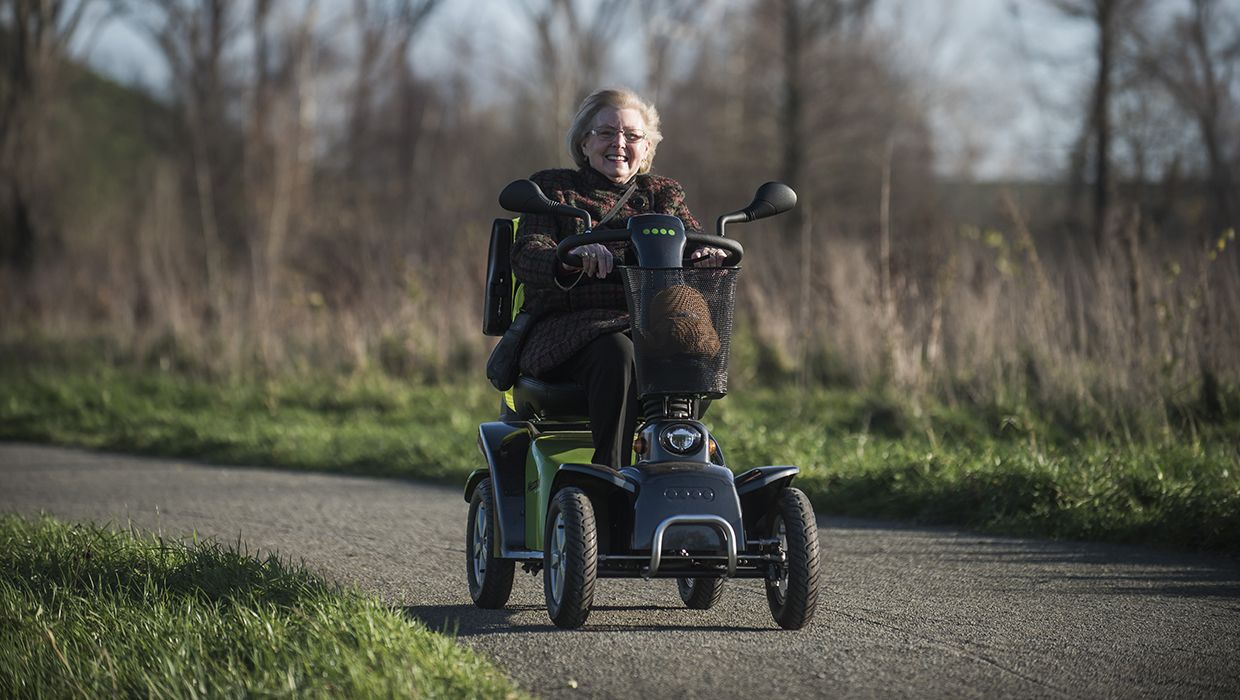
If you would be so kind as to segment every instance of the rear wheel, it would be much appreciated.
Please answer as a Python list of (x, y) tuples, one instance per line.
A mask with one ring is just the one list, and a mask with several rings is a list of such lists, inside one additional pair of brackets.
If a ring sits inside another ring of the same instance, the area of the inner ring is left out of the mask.
[(549, 507), (544, 543), (544, 590), (549, 616), (556, 626), (569, 629), (580, 627), (587, 620), (592, 602), (597, 572), (597, 538), (594, 512), (589, 498), (579, 489), (569, 487), (557, 492)]
[(776, 622), (785, 629), (800, 629), (809, 623), (815, 613), (819, 582), (819, 549), (817, 537), (817, 528), (812, 506), (804, 493), (797, 488), (784, 488), (777, 502), (777, 511), (773, 520), (772, 536), (780, 541), (781, 549), (786, 553), (786, 563), (766, 579), (766, 592), (771, 612)]
[(514, 561), (498, 558), (494, 553), (496, 548), (496, 535), (494, 501), (490, 479), (485, 479), (476, 487), (471, 499), (466, 534), (466, 559), (467, 576), (471, 597), (478, 607), (492, 609), (503, 607), (509, 598), (514, 579)]
[(680, 595), (686, 606), (692, 609), (706, 610), (712, 607), (721, 599), (725, 578), (677, 578), (677, 585)]

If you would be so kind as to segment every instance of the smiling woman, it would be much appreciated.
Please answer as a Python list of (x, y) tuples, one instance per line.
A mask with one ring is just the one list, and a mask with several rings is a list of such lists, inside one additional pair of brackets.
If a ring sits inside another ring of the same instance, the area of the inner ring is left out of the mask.
[[(525, 287), (526, 310), (538, 319), (529, 331), (519, 362), (523, 374), (551, 381), (576, 383), (586, 389), (594, 448), (593, 463), (620, 467), (631, 462), (630, 445), (637, 418), (632, 341), (627, 335), (629, 317), (623, 284), (611, 274), (617, 260), (624, 261), (628, 243), (588, 243), (588, 236), (571, 252), (582, 261), (581, 267), (569, 267), (556, 261), (555, 250), (558, 242), (581, 233), (578, 220), (564, 215), (523, 215), (511, 253), (514, 275)], [(656, 213), (680, 217), (687, 231), (699, 232), (701, 227), (686, 206), (683, 188), (674, 180), (651, 173), (653, 158), (662, 139), (658, 110), (629, 90), (600, 90), (584, 99), (567, 133), (567, 148), (578, 169), (543, 170), (530, 177), (551, 200), (587, 210), (595, 224), (593, 231), (623, 229), (634, 215)], [(689, 255), (697, 266), (719, 266), (726, 255), (722, 249), (704, 246)]]

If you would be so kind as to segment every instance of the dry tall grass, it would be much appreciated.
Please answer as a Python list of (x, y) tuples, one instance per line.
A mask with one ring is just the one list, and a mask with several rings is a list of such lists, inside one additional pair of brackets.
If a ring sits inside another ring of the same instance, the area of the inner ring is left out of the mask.
[[(917, 395), (984, 403), (1058, 405), (1077, 417), (1153, 416), (1166, 425), (1175, 406), (1218, 401), (1217, 387), (1240, 379), (1240, 277), (1233, 232), (1222, 233), (1208, 251), (1142, 234), (1136, 216), (1116, 217), (1108, 249), (1095, 256), (1038, 249), (1017, 205), (1008, 197), (1009, 227), (1004, 230), (960, 226), (921, 251), (894, 249), (886, 278), (878, 244), (834, 235), (829, 225), (809, 221), (801, 239), (752, 238), (743, 284), (741, 329), (765, 348), (766, 365), (733, 367), (738, 384), (779, 374), (804, 383), (887, 384)], [(180, 226), (180, 195), (157, 170), (136, 231), (119, 247), (103, 236), (44, 265), (26, 289), (9, 283), (4, 297), (5, 335), (65, 339), (104, 335), (124, 356), (157, 364), (199, 367), (217, 373), (319, 369), (376, 369), (412, 379), (476, 376), (492, 342), (478, 332), (487, 222), (473, 220), (429, 249), (401, 231), (379, 228), (358, 239), (338, 239), (336, 232), (349, 223), (310, 217), (311, 227), (293, 239), (270, 288), (256, 285), (249, 269), (229, 269), (220, 304), (209, 301), (201, 249)]]
[(780, 365), (802, 381), (843, 381), (854, 384), (886, 383), (913, 393), (988, 404), (1057, 406), (1072, 418), (1104, 419), (1120, 430), (1136, 428), (1124, 422), (1137, 415), (1168, 424), (1183, 410), (1219, 412), (1219, 386), (1234, 386), (1240, 375), (1240, 263), (1233, 229), (1218, 234), (1208, 249), (1168, 240), (1143, 227), (1136, 213), (1116, 217), (1110, 224), (1107, 248), (1099, 253), (1040, 249), (1011, 195), (1003, 195), (1011, 224), (1003, 230), (961, 225), (939, 238), (933, 249), (893, 253), (894, 269), (884, 290), (883, 259), (878, 242), (833, 236), (829, 226), (812, 228), (813, 246), (787, 242), (778, 254), (754, 258), (750, 265), (762, 283), (747, 288), (749, 317), (761, 339), (780, 350)]

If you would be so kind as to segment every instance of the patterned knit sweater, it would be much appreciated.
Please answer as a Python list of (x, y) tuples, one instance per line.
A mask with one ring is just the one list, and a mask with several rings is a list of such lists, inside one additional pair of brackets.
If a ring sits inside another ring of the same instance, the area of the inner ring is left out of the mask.
[[(555, 246), (566, 237), (581, 233), (585, 223), (568, 216), (522, 215), (511, 254), (512, 267), (516, 278), (526, 285), (525, 307), (539, 316), (523, 347), (519, 363), (522, 373), (538, 377), (561, 364), (595, 339), (607, 333), (621, 331), (628, 327), (629, 317), (622, 283), (582, 277), (568, 292), (556, 285), (571, 286), (579, 273), (563, 273), (555, 257)], [(578, 170), (558, 169), (540, 171), (530, 177), (550, 199), (587, 210), (596, 222), (613, 207), (627, 189), (629, 184), (615, 184), (588, 166)], [(626, 227), (628, 219), (637, 214), (660, 213), (681, 217), (687, 231), (697, 232), (702, 229), (685, 205), (683, 188), (675, 180), (657, 175), (637, 175), (637, 188), (622, 208), (599, 231)], [(608, 244), (619, 261), (623, 261), (627, 243)]]

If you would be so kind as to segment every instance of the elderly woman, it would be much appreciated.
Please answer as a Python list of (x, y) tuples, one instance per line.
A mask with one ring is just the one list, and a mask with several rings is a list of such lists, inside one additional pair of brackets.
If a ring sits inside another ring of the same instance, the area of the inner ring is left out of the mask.
[[(638, 416), (632, 339), (626, 335), (629, 319), (622, 282), (603, 280), (624, 255), (627, 244), (586, 243), (570, 251), (582, 257), (584, 268), (563, 267), (554, 257), (558, 241), (582, 232), (582, 221), (568, 217), (541, 215), (522, 216), (510, 258), (516, 279), (525, 284), (525, 306), (539, 318), (527, 337), (518, 363), (523, 374), (551, 381), (573, 381), (585, 387), (595, 453), (592, 462), (618, 468), (631, 462), (631, 442)], [(578, 168), (539, 171), (530, 177), (550, 199), (587, 210), (596, 223), (595, 230), (625, 227), (630, 216), (658, 212), (682, 218), (687, 231), (700, 231), (700, 226), (684, 204), (684, 190), (675, 180), (649, 173), (661, 137), (657, 110), (629, 90), (601, 90), (584, 99), (567, 134), (567, 147)], [(691, 252), (690, 259), (698, 266), (719, 266), (727, 253), (721, 248), (703, 247)]]

